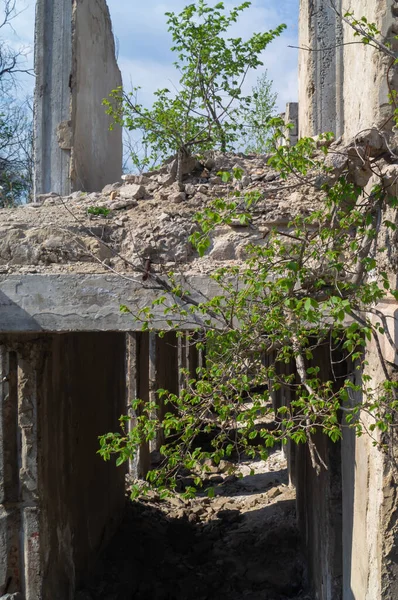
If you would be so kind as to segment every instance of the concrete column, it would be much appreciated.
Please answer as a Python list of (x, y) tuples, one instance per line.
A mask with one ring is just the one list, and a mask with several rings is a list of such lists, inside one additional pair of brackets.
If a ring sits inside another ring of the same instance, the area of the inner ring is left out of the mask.
[[(127, 391), (126, 398), (127, 402), (126, 407), (126, 413), (131, 419), (128, 423), (128, 430), (130, 431), (136, 424), (137, 412), (132, 406), (132, 402), (138, 398), (137, 394), (139, 370), (139, 358), (138, 360), (139, 344), (137, 338), (139, 334), (133, 333), (128, 333), (126, 336), (126, 377)], [(137, 454), (133, 460), (129, 462), (129, 472), (134, 477), (139, 477), (140, 456), (138, 450)]]
[(20, 346), (18, 354), (18, 422), (20, 433), (21, 452), (19, 461), (20, 467), (19, 473), (20, 481), (20, 499), (23, 504), (21, 508), (21, 546), (23, 550), (23, 567), (24, 591), (26, 600), (35, 600), (41, 597), (42, 588), (38, 494), (38, 426), (37, 422), (38, 400), (38, 386), (40, 354), (41, 347), (35, 348), (28, 344), (27, 346)]
[(184, 331), (182, 336), (178, 338), (178, 369), (179, 391), (185, 388), (186, 384), (187, 377), (184, 372), (185, 370), (189, 368), (189, 348), (186, 331), (185, 333)]
[[(307, 445), (297, 445), (288, 460), (292, 462), (293, 474), (297, 494), (296, 498), (298, 522), (307, 559), (308, 575), (314, 597), (318, 600), (342, 600), (343, 559), (342, 540), (342, 481), (341, 444), (332, 442), (324, 433), (318, 432), (313, 437), (313, 441), (327, 468), (322, 467), (319, 476), (312, 465)], [(319, 347), (311, 364), (320, 368), (320, 377), (325, 381), (337, 376), (336, 387), (346, 374), (346, 367), (342, 361), (338, 362), (331, 373), (329, 348)]]
[(19, 490), (18, 448), (17, 367), (16, 354), (10, 352), (6, 346), (0, 344), (0, 594), (20, 592), (23, 580), (21, 570), (22, 558), (19, 535), (21, 523), (21, 518), (18, 504)]
[[(178, 342), (174, 332), (168, 332), (162, 337), (157, 336), (157, 346), (156, 350), (157, 356), (157, 389), (165, 389), (174, 394), (178, 394)], [(165, 412), (171, 410), (171, 407), (162, 405), (162, 417)]]
[[(136, 357), (136, 397), (144, 401), (149, 401), (149, 334), (142, 332), (137, 332), (135, 335), (135, 345), (134, 345)], [(148, 443), (143, 443), (138, 451), (136, 465), (134, 474), (138, 477), (144, 478), (149, 470), (150, 466), (150, 452)]]
[(75, 190), (100, 191), (105, 185), (119, 180), (122, 172), (122, 133), (120, 128), (109, 131), (110, 119), (106, 114), (102, 101), (112, 90), (121, 85), (121, 75), (116, 62), (114, 41), (109, 11), (105, 0), (38, 0), (36, 12), (35, 51), (36, 86), (35, 91), (35, 194), (47, 193), (52, 191), (65, 196)]
[(291, 102), (286, 104), (286, 111), (280, 116), (283, 118), (286, 125), (293, 125), (293, 128), (286, 128), (285, 133), (284, 131), (285, 138), (281, 138), (280, 145), (286, 145), (293, 146), (297, 143), (298, 139), (299, 125), (299, 106), (297, 102)]
[[(357, 600), (390, 599), (398, 597), (398, 516), (397, 437), (396, 430), (392, 430), (388, 435), (382, 436), (376, 431), (373, 437), (389, 446), (388, 454), (374, 446), (372, 438), (365, 433), (358, 439), (352, 431), (344, 432), (342, 448), (343, 498), (343, 561), (344, 567), (343, 600)], [(376, 344), (373, 340), (367, 347), (367, 363), (364, 374), (370, 375), (372, 388), (378, 390), (385, 378), (385, 374), (381, 364)], [(392, 300), (376, 306), (378, 310), (386, 319), (382, 326), (388, 327), (391, 338), (397, 346), (398, 338), (398, 304)], [(398, 360), (396, 350), (390, 343), (385, 335), (379, 335), (380, 348), (391, 376), (395, 379)], [(367, 429), (374, 422), (374, 418), (365, 413), (360, 416)], [(362, 373), (357, 371), (355, 375), (355, 383), (361, 385)], [(361, 404), (362, 398), (359, 393), (352, 401)], [(373, 316), (374, 322), (381, 322), (381, 318)]]
[(97, 455), (99, 435), (117, 429), (118, 419), (125, 405), (125, 336), (121, 334), (84, 333), (60, 335), (3, 335), (0, 340), (0, 595), (20, 592), (25, 600), (69, 600), (74, 594), (123, 516), (124, 504), (124, 472), (111, 463), (106, 463)]
[[(337, 137), (342, 135), (344, 124), (343, 85), (343, 36), (342, 23), (329, 3), (322, 0), (301, 0), (300, 5), (299, 30), (299, 137), (317, 135), (324, 132), (333, 132)], [(335, 2), (337, 10), (340, 10), (341, 0)]]
[[(149, 390), (149, 401), (152, 403), (159, 404), (158, 398), (156, 392), (158, 388), (157, 381), (157, 337), (156, 333), (149, 333), (148, 348), (148, 368)], [(150, 451), (152, 452), (158, 450), (162, 443), (162, 436), (159, 430), (156, 439), (150, 441)], [(161, 410), (159, 408), (153, 415), (154, 418), (159, 418)]]
[(2, 445), (0, 475), (2, 526), (1, 536), (5, 543), (0, 545), (1, 561), (4, 571), (0, 573), (0, 591), (23, 592), (26, 600), (35, 600), (41, 597), (42, 590), (38, 493), (38, 479), (37, 390), (38, 356), (29, 344), (23, 347), (17, 344), (14, 351), (4, 345), (0, 347), (0, 422)]

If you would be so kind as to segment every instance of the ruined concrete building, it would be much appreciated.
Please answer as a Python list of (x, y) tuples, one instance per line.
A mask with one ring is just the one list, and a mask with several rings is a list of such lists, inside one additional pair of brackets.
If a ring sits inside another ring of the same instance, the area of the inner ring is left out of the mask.
[[(120, 81), (106, 0), (38, 0), (36, 34), (36, 202), (23, 208), (0, 210), (0, 598), (27, 600), (70, 600), (121, 519), (124, 503), (124, 473), (97, 457), (97, 435), (117, 428), (117, 420), (133, 396), (149, 398), (159, 386), (179, 391), (179, 367), (188, 365), (192, 372), (202, 359), (179, 340), (174, 350), (154, 334), (133, 331), (130, 316), (119, 313), (119, 305), (144, 306), (153, 298), (154, 291), (144, 285), (139, 269), (148, 256), (166, 270), (176, 259), (197, 293), (212, 294), (207, 272), (224, 261), (240, 261), (245, 243), (259, 231), (227, 228), (216, 233), (209, 255), (199, 260), (188, 243), (194, 212), (211, 198), (229, 190), (217, 176), (217, 167), (231, 168), (238, 163), (248, 175), (242, 185), (270, 192), (258, 227), (287, 223), (293, 214), (310, 209), (321, 199), (320, 192), (304, 188), (287, 195), (279, 189), (278, 175), (261, 159), (216, 155), (209, 182), (187, 181), (184, 192), (174, 187), (167, 167), (120, 184), (121, 162), (121, 132), (110, 132), (100, 102)], [(318, 600), (392, 600), (398, 597), (398, 498), (389, 465), (367, 436), (357, 439), (349, 432), (338, 446), (321, 439), (318, 448), (329, 468), (318, 477), (313, 472), (307, 451), (301, 447), (290, 455), (291, 478), (296, 486), (298, 514), (314, 597)], [(300, 0), (299, 137), (331, 131), (347, 140), (376, 125), (391, 134), (389, 86), (396, 88), (388, 57), (360, 44), (338, 13), (352, 10), (375, 22), (394, 49), (398, 20), (398, 5), (395, 0)], [(105, 206), (112, 212), (107, 220), (87, 214), (88, 206)], [(369, 369), (376, 384), (382, 378), (369, 347)], [(396, 302), (391, 300), (379, 308), (396, 320)], [(389, 362), (397, 364), (396, 354), (385, 347)], [(148, 458), (141, 455), (140, 469)]]

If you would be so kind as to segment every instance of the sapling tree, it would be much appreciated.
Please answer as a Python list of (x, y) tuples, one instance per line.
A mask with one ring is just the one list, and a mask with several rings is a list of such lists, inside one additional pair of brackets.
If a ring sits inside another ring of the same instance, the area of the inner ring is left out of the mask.
[(272, 81), (268, 80), (267, 70), (262, 75), (258, 77), (256, 85), (252, 88), (252, 101), (248, 109), (245, 110), (242, 119), (244, 126), (246, 152), (260, 154), (266, 154), (272, 147), (270, 142), (271, 134), (269, 124), (271, 118), (275, 116), (277, 95), (272, 89)]
[[(237, 265), (227, 264), (210, 275), (218, 287), (219, 293), (198, 299), (191, 295), (188, 282), (176, 274), (170, 273), (162, 295), (151, 305), (131, 315), (138, 321), (142, 320), (144, 330), (156, 330), (155, 308), (162, 307), (169, 328), (182, 337), (188, 329), (187, 341), (206, 351), (206, 365), (198, 369), (195, 378), (187, 376), (186, 387), (177, 395), (158, 389), (157, 400), (166, 403), (166, 414), (158, 418), (157, 403), (135, 400), (133, 407), (137, 412), (134, 427), (127, 428), (128, 417), (121, 417), (121, 432), (100, 437), (100, 453), (106, 460), (116, 453), (118, 465), (133, 457), (141, 444), (158, 438), (160, 430), (166, 441), (160, 449), (162, 463), (147, 474), (148, 484), (175, 490), (180, 473), (193, 473), (195, 487), (200, 486), (209, 469), (209, 459), (217, 464), (227, 457), (264, 457), (276, 443), (307, 443), (314, 470), (326, 468), (314, 439), (315, 434), (322, 432), (335, 442), (341, 439), (344, 428), (350, 428), (358, 435), (369, 434), (380, 449), (387, 449), (385, 433), (393, 431), (396, 424), (398, 405), (398, 380), (381, 353), (380, 335), (398, 352), (389, 324), (376, 305), (386, 297), (398, 299), (395, 280), (384, 266), (396, 241), (398, 200), (396, 180), (369, 159), (369, 144), (364, 131), (353, 143), (337, 176), (328, 160), (328, 148), (334, 136), (326, 134), (318, 139), (302, 138), (294, 147), (279, 145), (286, 124), (277, 117), (268, 123), (273, 129), (273, 152), (269, 164), (279, 171), (287, 192), (300, 186), (322, 192), (323, 198), (310, 214), (300, 213), (284, 228), (277, 225), (264, 232), (263, 241), (246, 246), (246, 258)], [(259, 192), (233, 192), (230, 196), (212, 201), (195, 217), (199, 228), (190, 239), (201, 256), (207, 252), (214, 229), (238, 221), (243, 225), (250, 224), (256, 211), (261, 210), (263, 199)], [(367, 345), (373, 343), (384, 379), (375, 386), (367, 370)], [(377, 35), (375, 26), (363, 21), (353, 23), (361, 31), (366, 44)], [(360, 170), (369, 169), (369, 184), (365, 189), (355, 183), (354, 172), (360, 158)], [(368, 133), (379, 138), (377, 159), (389, 151), (384, 132), (373, 128)], [(276, 404), (271, 401), (272, 392), (283, 392), (289, 401)], [(243, 176), (239, 170), (222, 174), (224, 181)], [(317, 359), (324, 348), (328, 349), (328, 368)], [(186, 494), (196, 493), (194, 487), (188, 487)], [(208, 435), (207, 444), (203, 444), (203, 434)]]
[(241, 13), (250, 7), (250, 2), (245, 2), (227, 12), (222, 1), (213, 7), (207, 5), (204, 0), (198, 0), (197, 4), (191, 4), (178, 14), (171, 12), (166, 13), (168, 28), (173, 40), (172, 51), (176, 53), (175, 67), (180, 77), (174, 89), (163, 88), (155, 91), (155, 101), (150, 109), (138, 102), (138, 87), (128, 94), (121, 88), (114, 90), (105, 102), (108, 114), (129, 130), (141, 132), (143, 143), (158, 157), (165, 158), (171, 154), (178, 154), (177, 180), (181, 180), (182, 174), (181, 166), (184, 157), (193, 153), (218, 148), (225, 153), (238, 140), (243, 127), (240, 115), (251, 105), (252, 97), (244, 94), (242, 88), (249, 70), (257, 68), (263, 64), (259, 56), (269, 43), (283, 32), (285, 25), (281, 25), (270, 31), (255, 34), (245, 41), (241, 37), (232, 38), (227, 35), (232, 25), (237, 22)]

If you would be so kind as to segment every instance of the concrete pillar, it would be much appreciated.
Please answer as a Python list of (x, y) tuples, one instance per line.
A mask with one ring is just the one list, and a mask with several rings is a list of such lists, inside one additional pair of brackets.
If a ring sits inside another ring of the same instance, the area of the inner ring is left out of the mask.
[(182, 336), (178, 338), (178, 369), (179, 391), (180, 391), (186, 387), (186, 383), (187, 377), (185, 373), (185, 370), (189, 369), (189, 348), (186, 331), (185, 333), (184, 331)]
[[(310, 454), (307, 445), (290, 443), (289, 467), (292, 471), (292, 478), (296, 487), (296, 499), (298, 523), (307, 560), (308, 576), (314, 597), (318, 600), (342, 600), (343, 555), (342, 544), (342, 479), (341, 444), (332, 442), (324, 433), (318, 432), (312, 437), (317, 450), (327, 468), (322, 467), (319, 476), (312, 465)], [(330, 349), (322, 345), (317, 351), (309, 366), (319, 366), (321, 380), (332, 380), (336, 376), (336, 387), (344, 380), (347, 368), (341, 356), (337, 356), (333, 371), (330, 362)]]
[(308, 576), (314, 596), (318, 600), (342, 600), (342, 579), (343, 567), (342, 544), (342, 497), (340, 444), (331, 442), (326, 435), (320, 433), (313, 438), (320, 455), (327, 466), (327, 471), (323, 468), (318, 476), (311, 464), (308, 448), (302, 444), (295, 447), (295, 478), (297, 497), (296, 501), (297, 507), (298, 523), (307, 560)]
[(286, 104), (286, 111), (281, 115), (284, 120), (286, 125), (293, 125), (293, 128), (286, 128), (285, 133), (285, 139), (281, 138), (281, 145), (286, 145), (293, 146), (297, 143), (298, 139), (299, 123), (299, 106), (297, 102), (291, 102)]
[[(130, 353), (135, 353), (135, 358), (130, 363), (130, 367), (135, 364), (135, 375), (132, 371), (132, 377), (135, 377), (135, 397), (147, 402), (149, 399), (149, 334), (142, 332), (136, 332), (130, 340), (134, 338), (134, 344), (130, 346)], [(150, 453), (149, 444), (144, 442), (138, 450), (136, 460), (133, 466), (133, 475), (144, 479), (150, 467)], [(136, 416), (138, 417), (140, 413), (138, 410)], [(133, 420), (132, 425), (135, 425)]]
[(36, 85), (35, 92), (35, 153), (35, 195), (52, 191), (65, 196), (76, 190), (91, 192), (101, 190), (105, 185), (119, 180), (122, 172), (122, 133), (119, 127), (109, 132), (110, 119), (106, 114), (102, 101), (112, 90), (121, 85), (121, 75), (116, 62), (114, 41), (109, 11), (105, 0), (38, 0), (36, 9), (35, 58)]
[(15, 353), (11, 353), (6, 346), (0, 344), (0, 594), (16, 592), (20, 591), (23, 579), (21, 571), (22, 561), (22, 556), (19, 533), (21, 526), (21, 519), (20, 508), (18, 504), (19, 494), (18, 439), (18, 403), (17, 380), (17, 362)]
[[(155, 402), (158, 406), (158, 413), (155, 417), (162, 420), (166, 412), (174, 410), (171, 405), (165, 405), (164, 401), (158, 397), (157, 390), (164, 389), (178, 395), (180, 380), (178, 366), (178, 361), (181, 356), (182, 346), (178, 341), (174, 332), (168, 332), (162, 337), (154, 333), (135, 332), (128, 335), (128, 399), (140, 398), (144, 401)], [(159, 449), (164, 442), (164, 437), (160, 430), (158, 438), (149, 444), (143, 443), (139, 449), (135, 460), (129, 468), (134, 477), (145, 478), (150, 466), (150, 453)], [(135, 425), (135, 420), (139, 415), (139, 411), (136, 415), (132, 410), (133, 418), (130, 425)], [(184, 342), (183, 351), (186, 360), (188, 348)], [(129, 410), (131, 410), (131, 401), (129, 400)]]
[(31, 345), (19, 346), (18, 357), (18, 423), (20, 435), (20, 454), (19, 461), (20, 499), (22, 503), (20, 537), (23, 550), (23, 574), (24, 592), (26, 600), (35, 600), (41, 597), (42, 587), (41, 566), (42, 568), (41, 551), (42, 552), (39, 522), (38, 457), (38, 388), (39, 384), (41, 356), (35, 347)]
[[(300, 0), (299, 25), (299, 137), (312, 136), (331, 131), (338, 137), (342, 134), (344, 125), (343, 82), (344, 71), (343, 60), (343, 31), (341, 22), (328, 1), (322, 0)], [(336, 0), (335, 5), (339, 11), (341, 4), (341, 0)]]
[(0, 336), (0, 594), (21, 592), (24, 600), (70, 600), (79, 585), (89, 573), (94, 562), (123, 516), (124, 504), (124, 472), (111, 463), (106, 463), (97, 455), (99, 434), (117, 430), (118, 419), (125, 406), (124, 334), (57, 334)]
[[(375, 598), (383, 600), (398, 597), (398, 518), (397, 435), (394, 429), (388, 435), (382, 437), (375, 431), (373, 437), (389, 446), (388, 454), (375, 447), (372, 438), (365, 434), (358, 438), (350, 430), (344, 433), (342, 449), (343, 499), (343, 535), (344, 567), (343, 600), (371, 600)], [(373, 340), (367, 347), (367, 363), (364, 373), (371, 376), (371, 387), (376, 391), (385, 379), (385, 374), (381, 364), (376, 344)], [(395, 300), (377, 305), (378, 310), (386, 319), (382, 326), (388, 327), (391, 338), (397, 347), (398, 335), (398, 305)], [(398, 361), (396, 350), (390, 343), (385, 335), (379, 335), (380, 349), (392, 378), (395, 378)], [(361, 418), (367, 428), (375, 421), (372, 417), (364, 413)], [(361, 385), (362, 372), (356, 371), (355, 376), (355, 383)], [(353, 398), (353, 403), (362, 403), (362, 396), (358, 393), (357, 397)], [(374, 322), (382, 322), (380, 317), (372, 316)]]

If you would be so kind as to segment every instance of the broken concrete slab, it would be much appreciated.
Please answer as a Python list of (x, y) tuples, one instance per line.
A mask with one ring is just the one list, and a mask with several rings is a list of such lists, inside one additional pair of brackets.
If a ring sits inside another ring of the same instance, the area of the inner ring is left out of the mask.
[[(0, 332), (30, 332), (113, 331), (125, 332), (142, 329), (142, 323), (135, 320), (132, 314), (122, 314), (119, 307), (126, 304), (133, 312), (148, 305), (163, 292), (158, 285), (145, 286), (142, 281), (110, 274), (106, 275), (39, 275), (27, 275), (18, 276), (0, 276)], [(188, 279), (187, 287), (192, 286), (192, 297), (204, 298), (200, 294), (210, 297), (216, 294), (217, 285), (207, 277), (198, 275)], [(155, 325), (158, 329), (167, 328), (166, 318), (161, 306), (155, 314)]]
[(35, 91), (35, 195), (51, 192), (66, 195), (75, 190), (96, 191), (120, 178), (122, 170), (122, 133), (119, 127), (109, 130), (111, 119), (106, 115), (102, 101), (114, 89), (122, 84), (120, 71), (116, 62), (114, 41), (109, 11), (105, 0), (90, 2), (82, 0), (38, 0), (36, 12), (35, 57), (36, 86)]

